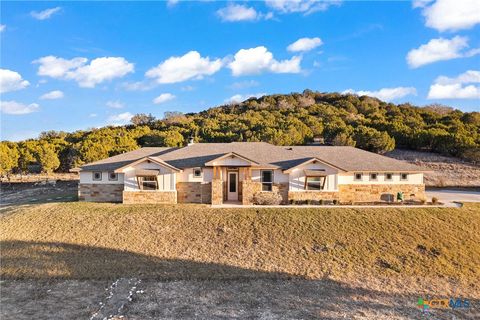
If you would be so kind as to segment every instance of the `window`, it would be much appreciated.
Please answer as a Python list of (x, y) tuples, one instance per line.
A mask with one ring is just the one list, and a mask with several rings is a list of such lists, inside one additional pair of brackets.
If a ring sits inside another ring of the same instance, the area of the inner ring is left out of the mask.
[(117, 181), (118, 179), (118, 174), (114, 172), (110, 172), (109, 175), (109, 181)]
[(361, 181), (362, 179), (362, 173), (355, 173), (354, 178), (356, 181)]
[(408, 180), (408, 174), (406, 173), (401, 173), (401, 180)]
[(157, 178), (156, 176), (139, 176), (137, 177), (139, 186), (141, 190), (156, 190), (158, 189), (158, 185)]
[(271, 170), (262, 170), (261, 173), (261, 179), (262, 187), (262, 191), (272, 191), (273, 179), (273, 171)]
[(325, 179), (326, 181), (325, 177), (315, 176), (307, 176), (305, 182), (305, 190), (318, 190), (316, 191), (322, 190), (324, 189)]
[(102, 172), (93, 172), (93, 177), (91, 178), (95, 181), (101, 181), (102, 179)]
[(391, 173), (386, 173), (385, 176), (385, 180), (388, 181), (392, 181), (393, 179), (393, 174)]
[(201, 168), (196, 168), (194, 169), (193, 170), (193, 177), (198, 178), (202, 177), (202, 172)]
[(378, 174), (376, 173), (370, 173), (370, 180), (372, 181), (376, 181), (378, 177)]

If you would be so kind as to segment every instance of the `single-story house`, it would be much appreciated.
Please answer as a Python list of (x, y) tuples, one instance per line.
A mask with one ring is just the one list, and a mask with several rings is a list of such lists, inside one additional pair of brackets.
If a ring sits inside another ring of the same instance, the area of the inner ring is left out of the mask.
[(228, 203), (254, 204), (254, 197), (262, 193), (279, 193), (284, 204), (300, 201), (336, 200), (340, 203), (386, 201), (394, 200), (398, 192), (402, 192), (407, 199), (425, 199), (425, 188), (423, 180), (423, 169), (418, 166), (352, 147), (312, 145), (302, 146), (277, 146), (262, 142), (234, 142), (230, 143), (191, 143), (187, 146), (178, 148), (158, 147), (146, 147), (80, 166), (79, 200), (84, 201), (138, 203), (206, 203), (216, 205)]

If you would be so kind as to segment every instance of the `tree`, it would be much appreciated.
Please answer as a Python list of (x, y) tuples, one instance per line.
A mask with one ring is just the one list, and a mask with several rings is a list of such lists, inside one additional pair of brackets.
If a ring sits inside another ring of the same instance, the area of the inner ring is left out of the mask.
[(136, 114), (130, 120), (132, 124), (136, 126), (147, 125), (147, 126), (152, 125), (155, 120), (155, 117), (151, 114)]
[(395, 140), (389, 136), (387, 132), (383, 131), (381, 132), (373, 128), (362, 126), (355, 128), (354, 137), (358, 147), (370, 151), (378, 153), (384, 153), (393, 150), (395, 146)]
[(356, 142), (351, 136), (346, 133), (342, 132), (342, 133), (337, 134), (333, 140), (332, 143), (334, 146), (350, 146), (355, 147), (356, 143)]
[(52, 172), (60, 166), (60, 162), (58, 157), (54, 149), (51, 145), (45, 144), (41, 144), (43, 145), (40, 145), (38, 150), (37, 159), (42, 168), (42, 172), (48, 174)]
[(8, 177), (12, 170), (18, 166), (18, 162), (19, 154), (17, 148), (14, 143), (0, 142), (0, 175), (5, 175)]

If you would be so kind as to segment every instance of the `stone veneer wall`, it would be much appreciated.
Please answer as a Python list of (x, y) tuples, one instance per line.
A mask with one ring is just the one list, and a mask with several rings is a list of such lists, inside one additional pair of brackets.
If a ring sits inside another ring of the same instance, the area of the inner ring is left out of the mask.
[(124, 188), (124, 184), (79, 184), (78, 191), (78, 195), (79, 201), (96, 202), (122, 202), (122, 193)]
[(211, 183), (191, 182), (177, 182), (176, 186), (178, 203), (211, 203)]
[(139, 203), (144, 204), (173, 204), (177, 203), (177, 195), (176, 191), (123, 191), (123, 204), (135, 204)]
[(308, 191), (289, 191), (288, 194), (288, 199), (291, 200), (298, 201), (313, 200), (317, 201), (322, 200), (338, 200), (339, 198), (339, 192), (323, 191), (310, 191), (306, 190)]
[(223, 204), (223, 181), (219, 179), (213, 179), (211, 185), (211, 204), (214, 205), (218, 205)]
[[(262, 186), (261, 182), (256, 182), (249, 180), (243, 180), (242, 183), (242, 205), (252, 205), (254, 196), (258, 192), (262, 192)], [(278, 192), (282, 197), (282, 203), (287, 205), (288, 201), (288, 190), (289, 186), (288, 183), (274, 183), (272, 188), (272, 192)]]
[[(403, 192), (405, 201), (406, 200), (413, 198), (417, 200), (421, 200), (426, 199), (425, 190), (425, 184), (390, 184), (386, 185), (374, 184), (354, 184), (350, 185), (339, 185), (339, 193), (340, 197), (339, 199), (341, 203), (350, 202), (363, 202), (382, 201), (386, 201), (390, 198), (396, 200), (396, 196), (398, 192)], [(410, 197), (411, 193), (415, 195), (414, 197)]]

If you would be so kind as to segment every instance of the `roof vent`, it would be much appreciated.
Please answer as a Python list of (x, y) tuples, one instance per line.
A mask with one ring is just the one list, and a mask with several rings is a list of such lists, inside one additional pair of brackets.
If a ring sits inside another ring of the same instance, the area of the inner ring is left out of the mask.
[(290, 151), (294, 149), (292, 147), (288, 147), (287, 149), (286, 147), (286, 150), (290, 150)]

